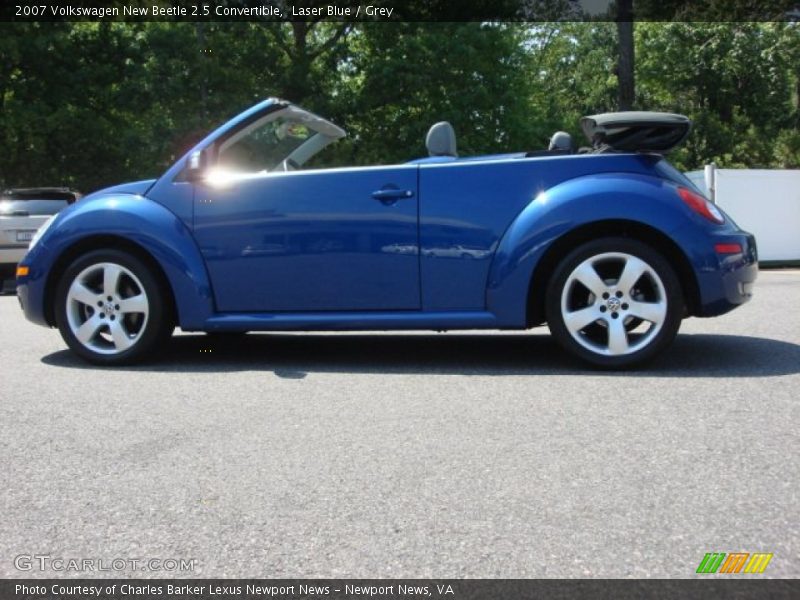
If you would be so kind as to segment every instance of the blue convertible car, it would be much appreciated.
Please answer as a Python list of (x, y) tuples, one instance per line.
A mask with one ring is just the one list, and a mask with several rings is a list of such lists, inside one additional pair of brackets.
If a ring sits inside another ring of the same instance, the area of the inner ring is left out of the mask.
[(215, 130), (157, 179), (120, 185), (91, 194), (50, 220), (39, 230), (17, 272), (19, 300), (29, 321), (58, 329), (70, 348), (86, 360), (109, 366), (150, 358), (177, 326), (187, 331), (226, 332), (294, 330), (525, 329), (546, 323), (561, 346), (591, 364), (611, 368), (629, 367), (654, 357), (672, 341), (684, 316), (718, 316), (749, 300), (758, 269), (754, 238), (743, 231), (661, 156), (686, 138), (691, 123), (683, 116), (660, 113), (610, 113), (582, 119), (582, 126), (592, 145), (576, 151), (568, 133), (555, 133), (547, 150), (459, 159), (454, 130), (446, 121), (432, 126), (426, 140), (430, 156), (406, 164), (351, 168), (304, 168), (317, 153), (346, 134), (339, 126), (288, 102), (268, 98)]

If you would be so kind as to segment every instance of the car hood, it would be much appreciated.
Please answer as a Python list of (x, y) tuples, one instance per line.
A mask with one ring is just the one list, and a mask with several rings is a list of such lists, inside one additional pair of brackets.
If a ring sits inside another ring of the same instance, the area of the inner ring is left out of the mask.
[(114, 193), (118, 193), (138, 195), (144, 195), (155, 182), (157, 179), (148, 179), (139, 181), (123, 183), (99, 190), (92, 193), (83, 198), (83, 200), (90, 199), (102, 195)]
[(681, 144), (689, 134), (691, 127), (691, 122), (686, 116), (669, 113), (632, 111), (628, 112), (608, 113), (584, 117), (580, 120), (583, 132), (595, 148), (606, 146), (622, 152), (648, 152), (665, 153)]

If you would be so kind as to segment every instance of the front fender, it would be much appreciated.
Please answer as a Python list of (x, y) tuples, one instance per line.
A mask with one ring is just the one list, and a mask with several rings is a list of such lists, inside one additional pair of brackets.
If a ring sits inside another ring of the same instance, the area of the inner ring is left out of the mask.
[(148, 253), (158, 263), (167, 279), (174, 295), (180, 326), (185, 329), (198, 329), (213, 313), (214, 307), (209, 278), (200, 252), (190, 231), (178, 217), (162, 205), (141, 196), (129, 194), (109, 194), (76, 203), (61, 213), (21, 263), (30, 267), (29, 275), (19, 282), (28, 318), (41, 323), (46, 323), (45, 304), (47, 291), (52, 289), (52, 277), (59, 277), (60, 259), (77, 248), (92, 249), (92, 240), (113, 237), (135, 244)]
[(554, 241), (575, 228), (595, 222), (610, 220), (632, 221), (647, 225), (668, 235), (691, 220), (691, 215), (675, 193), (675, 185), (657, 177), (628, 173), (612, 173), (585, 176), (566, 181), (540, 194), (519, 214), (506, 231), (500, 242), (489, 273), (487, 296), (487, 306), (503, 327), (520, 327), (525, 325), (529, 285), (536, 266)]

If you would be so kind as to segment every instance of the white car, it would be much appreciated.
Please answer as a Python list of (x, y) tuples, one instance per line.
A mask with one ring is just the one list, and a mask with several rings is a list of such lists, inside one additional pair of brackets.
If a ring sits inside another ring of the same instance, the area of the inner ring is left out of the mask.
[(0, 291), (13, 290), (16, 266), (25, 254), (34, 234), (47, 219), (78, 199), (80, 194), (67, 188), (30, 188), (8, 190), (0, 194)]

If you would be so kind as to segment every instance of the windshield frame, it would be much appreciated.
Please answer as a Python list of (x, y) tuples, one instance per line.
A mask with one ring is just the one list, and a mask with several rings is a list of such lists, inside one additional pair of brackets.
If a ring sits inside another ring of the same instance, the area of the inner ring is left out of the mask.
[(315, 133), (293, 149), (276, 164), (272, 168), (245, 174), (250, 175), (280, 170), (280, 165), (287, 160), (291, 160), (300, 167), (307, 162), (323, 149), (332, 143), (346, 136), (346, 131), (325, 119), (296, 105), (287, 104), (279, 108), (271, 110), (263, 114), (254, 115), (253, 118), (243, 121), (237, 126), (226, 131), (206, 147), (210, 153), (209, 158), (209, 166), (213, 168), (219, 165), (220, 154), (240, 140), (262, 127), (281, 118), (298, 122), (307, 127)]

